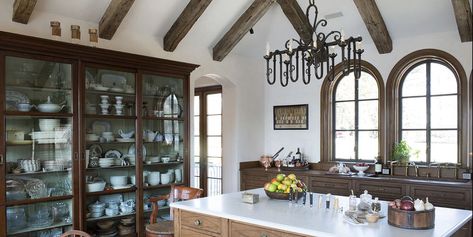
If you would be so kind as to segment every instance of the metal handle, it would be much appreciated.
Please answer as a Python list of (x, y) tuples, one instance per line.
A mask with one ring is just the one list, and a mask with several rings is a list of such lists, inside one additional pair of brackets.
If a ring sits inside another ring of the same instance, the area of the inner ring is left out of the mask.
[(202, 222), (201, 221), (197, 219), (197, 220), (194, 221), (194, 225), (198, 226), (201, 225)]
[(4, 160), (3, 155), (0, 154), (0, 165), (3, 165), (4, 164)]

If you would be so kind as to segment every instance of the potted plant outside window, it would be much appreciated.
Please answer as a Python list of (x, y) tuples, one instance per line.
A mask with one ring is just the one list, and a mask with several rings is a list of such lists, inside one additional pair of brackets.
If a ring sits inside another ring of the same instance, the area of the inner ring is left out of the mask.
[(406, 164), (409, 160), (410, 156), (411, 148), (407, 143), (406, 141), (402, 140), (400, 142), (394, 145), (392, 153), (392, 159), (399, 162), (401, 164)]

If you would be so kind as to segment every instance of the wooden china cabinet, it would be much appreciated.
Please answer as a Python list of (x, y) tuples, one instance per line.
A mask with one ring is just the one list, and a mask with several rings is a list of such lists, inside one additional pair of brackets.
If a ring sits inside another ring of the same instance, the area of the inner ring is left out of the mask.
[[(0, 106), (2, 121), (0, 128), (0, 225), (0, 236), (52, 236), (70, 229), (80, 229), (99, 236), (109, 236), (116, 232), (127, 236), (142, 235), (152, 209), (148, 201), (149, 196), (168, 193), (171, 183), (189, 185), (189, 75), (196, 65), (142, 56), (56, 41), (0, 32)], [(113, 220), (114, 225), (110, 228), (100, 228), (96, 223), (103, 224)], [(160, 209), (164, 217), (169, 213), (168, 205), (164, 203)]]

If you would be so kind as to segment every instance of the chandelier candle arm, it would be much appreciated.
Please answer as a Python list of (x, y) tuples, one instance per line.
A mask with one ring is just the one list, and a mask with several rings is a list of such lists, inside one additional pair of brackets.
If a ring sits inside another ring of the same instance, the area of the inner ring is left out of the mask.
[[(361, 76), (361, 54), (364, 52), (362, 44), (362, 37), (346, 37), (343, 28), (339, 31), (331, 31), (326, 34), (323, 32), (317, 32), (318, 27), (326, 27), (327, 21), (324, 19), (317, 20), (318, 14), (318, 10), (314, 0), (309, 0), (309, 5), (306, 10), (306, 17), (312, 25), (312, 39), (309, 43), (302, 40), (290, 39), (285, 42), (283, 50), (270, 51), (269, 43), (266, 43), (266, 53), (264, 57), (267, 61), (266, 66), (267, 83), (272, 86), (277, 80), (277, 61), (279, 61), (279, 78), (281, 86), (286, 87), (289, 82), (289, 77), (291, 82), (297, 82), (301, 73), (303, 84), (309, 84), (313, 72), (317, 79), (322, 79), (325, 73), (330, 73), (328, 79), (333, 82), (335, 75), (335, 59), (338, 58), (341, 63), (343, 75), (347, 75), (353, 71), (356, 79)], [(341, 54), (339, 58), (336, 52), (337, 46)], [(269, 64), (271, 59), (273, 60), (273, 65)], [(309, 16), (313, 16), (313, 20), (309, 19)], [(285, 69), (282, 65), (285, 64)]]

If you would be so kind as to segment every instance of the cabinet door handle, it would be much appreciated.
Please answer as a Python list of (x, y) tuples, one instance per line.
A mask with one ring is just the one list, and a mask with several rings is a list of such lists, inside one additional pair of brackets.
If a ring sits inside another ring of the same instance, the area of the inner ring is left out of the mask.
[(197, 219), (197, 220), (194, 221), (194, 225), (198, 226), (202, 224), (202, 222), (201, 221)]
[(3, 165), (4, 164), (4, 160), (3, 155), (0, 154), (0, 165)]

